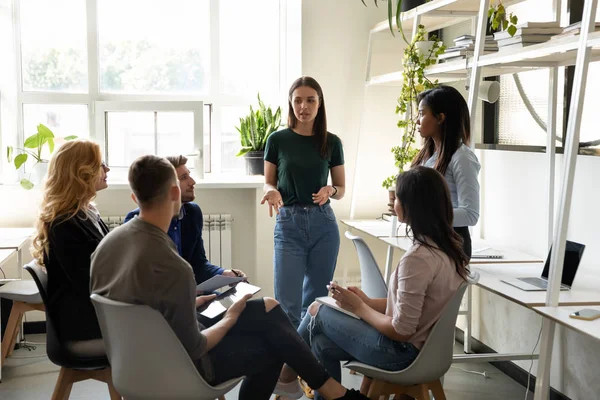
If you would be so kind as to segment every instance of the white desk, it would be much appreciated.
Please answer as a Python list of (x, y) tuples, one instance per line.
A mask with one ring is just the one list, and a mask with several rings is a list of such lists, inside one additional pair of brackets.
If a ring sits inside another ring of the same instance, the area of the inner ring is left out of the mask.
[(392, 233), (393, 226), (393, 222), (380, 219), (364, 219), (362, 220), (340, 220), (343, 224), (349, 227), (360, 231), (370, 236), (378, 238), (388, 237), (392, 236), (401, 237), (405, 236), (405, 232), (406, 224), (398, 224), (397, 229)]
[(0, 249), (0, 268), (2, 268), (6, 263), (16, 252), (16, 250), (12, 249)]
[(18, 277), (22, 278), (23, 259), (22, 254), (23, 248), (27, 245), (30, 238), (35, 232), (35, 228), (0, 228), (0, 249), (15, 250), (17, 251), (17, 261)]
[[(571, 306), (567, 307), (563, 306), (553, 307), (547, 307), (534, 307), (533, 309), (542, 316), (550, 319), (562, 325), (581, 333), (589, 336), (598, 340), (600, 340), (600, 319), (589, 321), (571, 318), (568, 315), (581, 309), (581, 306)], [(586, 306), (585, 308), (600, 310), (600, 306)]]

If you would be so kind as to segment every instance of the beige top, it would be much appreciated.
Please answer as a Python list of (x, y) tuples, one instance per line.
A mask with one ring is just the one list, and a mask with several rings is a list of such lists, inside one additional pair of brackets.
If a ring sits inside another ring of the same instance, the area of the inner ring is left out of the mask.
[(392, 325), (398, 334), (411, 337), (408, 341), (420, 349), (426, 340), (432, 327), (441, 315), (444, 308), (458, 289), (463, 280), (460, 275), (456, 272), (456, 268), (445, 253), (438, 249), (428, 247), (415, 243), (404, 255), (390, 278), (387, 302), (386, 315), (392, 316)]
[(174, 243), (167, 234), (157, 227), (136, 217), (108, 234), (99, 245), (91, 257), (91, 291), (110, 299), (127, 303), (147, 305), (161, 312), (187, 351), (191, 358), (209, 380), (213, 378), (212, 367), (207, 352), (205, 336), (201, 334), (202, 326), (198, 323), (195, 305), (196, 293), (196, 286), (192, 268), (178, 253)]

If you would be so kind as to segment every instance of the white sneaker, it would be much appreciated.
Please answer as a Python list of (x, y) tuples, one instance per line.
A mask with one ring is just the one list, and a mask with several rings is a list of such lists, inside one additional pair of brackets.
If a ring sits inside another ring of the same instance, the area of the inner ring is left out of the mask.
[(287, 383), (281, 382), (283, 381), (278, 380), (275, 388), (273, 392), (274, 394), (286, 397), (292, 399), (296, 400), (301, 398), (304, 394), (304, 393), (297, 379), (291, 382)]

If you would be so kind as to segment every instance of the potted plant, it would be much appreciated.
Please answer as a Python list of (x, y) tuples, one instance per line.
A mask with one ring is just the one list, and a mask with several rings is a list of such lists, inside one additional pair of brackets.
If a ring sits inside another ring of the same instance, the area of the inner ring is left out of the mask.
[[(403, 77), (402, 88), (397, 103), (395, 113), (403, 115), (396, 125), (403, 130), (401, 146), (394, 146), (391, 150), (394, 155), (395, 165), (401, 173), (410, 163), (419, 150), (414, 147), (418, 112), (417, 96), (420, 92), (437, 86), (438, 80), (432, 81), (425, 76), (425, 69), (429, 66), (435, 64), (439, 55), (444, 52), (445, 47), (435, 35), (429, 37), (423, 25), (419, 25), (417, 33), (411, 42), (405, 47), (403, 59)], [(387, 177), (381, 185), (388, 189), (390, 210), (393, 215), (393, 203), (395, 198), (394, 185), (397, 174)], [(427, 45), (423, 46), (424, 41)]]
[[(20, 184), (24, 189), (29, 190), (33, 188), (35, 183), (40, 183), (47, 171), (48, 163), (47, 159), (42, 158), (42, 150), (46, 144), (51, 155), (55, 147), (55, 137), (52, 131), (46, 125), (38, 124), (36, 133), (26, 138), (22, 148), (14, 148), (11, 146), (7, 146), (7, 159), (9, 163), (14, 161), (15, 169), (18, 170), (26, 163), (31, 155), (35, 161), (31, 168), (28, 178), (24, 178), (20, 180)], [(64, 138), (64, 140), (71, 140), (78, 137), (73, 135)], [(13, 158), (13, 154), (16, 149), (20, 153)]]
[(279, 129), (281, 125), (281, 109), (279, 106), (274, 114), (270, 107), (266, 107), (258, 95), (259, 108), (255, 111), (251, 105), (249, 115), (240, 119), (240, 126), (236, 128), (240, 134), (242, 149), (238, 152), (237, 156), (244, 156), (246, 161), (246, 171), (248, 175), (264, 175), (264, 151), (267, 139), (269, 135)]
[(518, 22), (518, 17), (511, 12), (507, 18), (505, 7), (500, 1), (496, 4), (490, 5), (488, 12), (488, 17), (491, 29), (494, 31), (503, 30), (507, 32), (511, 37), (515, 35), (517, 31), (516, 25)]

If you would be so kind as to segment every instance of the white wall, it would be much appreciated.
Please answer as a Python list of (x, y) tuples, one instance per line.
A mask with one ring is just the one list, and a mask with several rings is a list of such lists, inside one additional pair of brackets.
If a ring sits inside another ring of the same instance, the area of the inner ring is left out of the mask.
[[(482, 151), (483, 165), (481, 179), (485, 183), (482, 195), (485, 200), (482, 212), (484, 237), (538, 256), (545, 259), (547, 255), (546, 212), (545, 198), (546, 178), (545, 154), (539, 154), (498, 151)], [(488, 292), (477, 290), (474, 297), (482, 319), (474, 326), (474, 336), (498, 352), (532, 352), (537, 338), (542, 318), (535, 313)], [(586, 249), (574, 285), (585, 275), (600, 276), (600, 249), (597, 245), (600, 240), (600, 214), (595, 210), (600, 202), (600, 191), (597, 174), (600, 169), (600, 157), (578, 156), (567, 239), (586, 244)], [(600, 383), (597, 379), (597, 372), (600, 368), (600, 343), (570, 330), (559, 328), (555, 338), (551, 376), (551, 385), (574, 400), (598, 398)], [(556, 188), (560, 191), (562, 179), (562, 155), (557, 157), (557, 171)], [(522, 368), (529, 369), (530, 362), (518, 362)], [(531, 371), (536, 374), (537, 362)]]

